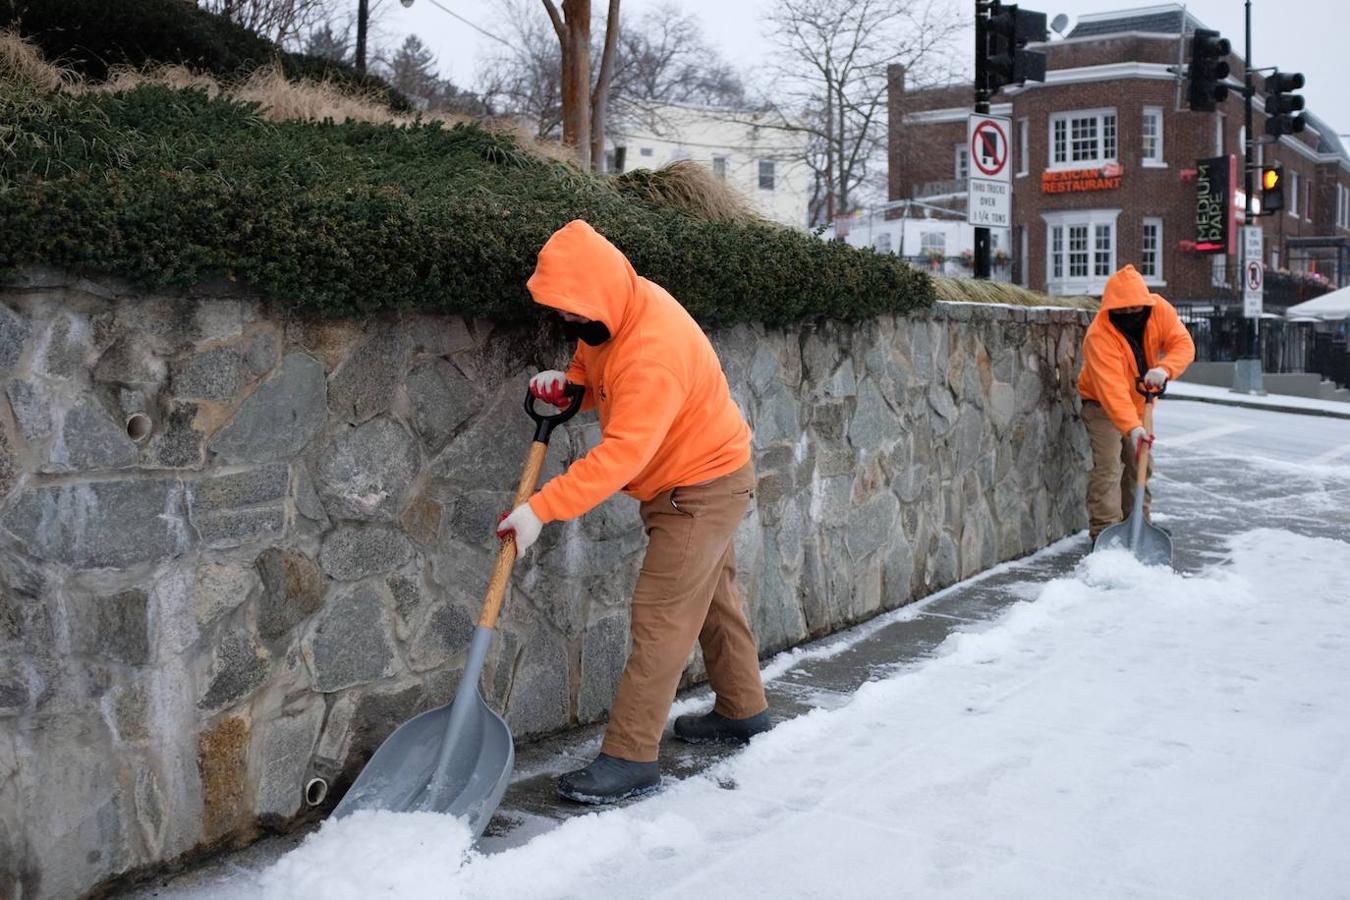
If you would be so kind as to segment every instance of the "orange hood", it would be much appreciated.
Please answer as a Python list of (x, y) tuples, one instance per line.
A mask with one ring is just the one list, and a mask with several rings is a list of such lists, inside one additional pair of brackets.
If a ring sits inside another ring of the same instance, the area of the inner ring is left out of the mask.
[(575, 220), (553, 234), (541, 249), (535, 271), (526, 286), (537, 304), (604, 323), (612, 335), (618, 336), (628, 322), (637, 292), (637, 275), (628, 260), (616, 247), (584, 221)]
[(1152, 307), (1156, 305), (1155, 295), (1151, 294), (1143, 278), (1132, 265), (1127, 264), (1112, 275), (1106, 283), (1098, 316), (1102, 317), (1113, 310), (1134, 306)]

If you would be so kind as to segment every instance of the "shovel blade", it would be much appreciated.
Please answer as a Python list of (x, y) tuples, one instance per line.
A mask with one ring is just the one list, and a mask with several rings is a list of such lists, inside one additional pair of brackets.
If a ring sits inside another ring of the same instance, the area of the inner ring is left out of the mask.
[(1094, 551), (1109, 549), (1123, 549), (1131, 551), (1136, 558), (1147, 565), (1172, 565), (1173, 553), (1172, 539), (1165, 531), (1146, 521), (1142, 522), (1137, 546), (1131, 546), (1131, 519), (1111, 526), (1100, 533), (1094, 546)]
[[(448, 814), (465, 820), (476, 838), (487, 826), (510, 781), (514, 758), (513, 740), (505, 721), (485, 703), (476, 689), (467, 701), (472, 704), (469, 714), (451, 736), (447, 734), (453, 703), (422, 713), (397, 728), (376, 751), (334, 812), (336, 818), (361, 809), (401, 811), (428, 811)], [(436, 770), (442, 747), (449, 740), (450, 763), (438, 778)], [(466, 702), (462, 696), (454, 702)]]

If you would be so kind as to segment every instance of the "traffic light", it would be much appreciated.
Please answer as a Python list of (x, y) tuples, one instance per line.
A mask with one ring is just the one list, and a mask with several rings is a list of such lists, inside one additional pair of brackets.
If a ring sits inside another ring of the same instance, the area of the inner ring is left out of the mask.
[(1261, 211), (1262, 215), (1278, 212), (1284, 207), (1282, 168), (1276, 164), (1261, 167), (1260, 176), (1261, 198)]
[(1190, 61), (1188, 73), (1188, 105), (1192, 111), (1215, 111), (1217, 103), (1226, 99), (1230, 90), (1224, 82), (1230, 71), (1226, 58), (1231, 50), (1230, 42), (1216, 31), (1205, 29), (1196, 29), (1193, 34), (1190, 49)]
[(983, 69), (985, 81), (984, 87), (990, 97), (1006, 84), (1021, 84), (1028, 80), (1044, 82), (1046, 70), (1046, 58), (1045, 53), (1023, 49), (1031, 41), (1047, 41), (1046, 14), (1022, 9), (1015, 5), (1003, 5), (997, 0), (990, 5), (988, 19), (977, 23), (977, 71)]
[(1304, 109), (1305, 104), (1303, 96), (1288, 93), (1303, 88), (1305, 80), (1301, 73), (1281, 73), (1277, 70), (1265, 79), (1266, 92), (1265, 109), (1267, 116), (1265, 129), (1268, 134), (1277, 138), (1282, 135), (1302, 132), (1306, 124), (1304, 115), (1290, 115)]

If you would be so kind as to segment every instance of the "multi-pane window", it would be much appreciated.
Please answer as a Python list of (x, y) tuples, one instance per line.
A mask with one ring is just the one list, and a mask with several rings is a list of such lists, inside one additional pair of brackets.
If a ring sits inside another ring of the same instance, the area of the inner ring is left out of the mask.
[(720, 156), (714, 156), (712, 160), (712, 168), (714, 176), (721, 181), (725, 181), (727, 177), (727, 158)]
[(1141, 123), (1142, 152), (1142, 159), (1144, 163), (1158, 165), (1164, 163), (1163, 150), (1163, 112), (1161, 108), (1155, 107), (1144, 107)]
[(1161, 251), (1162, 220), (1158, 218), (1145, 218), (1143, 222), (1142, 238), (1138, 270), (1146, 280), (1157, 281), (1162, 279)]
[(945, 255), (945, 234), (942, 232), (923, 232), (921, 235), (921, 253), (926, 256), (931, 255)]
[(1289, 207), (1288, 210), (1289, 215), (1295, 217), (1299, 216), (1300, 180), (1299, 173), (1293, 171), (1290, 175)]
[(1304, 178), (1303, 215), (1305, 219), (1311, 221), (1312, 217), (1311, 187), (1311, 180)]
[(775, 162), (772, 160), (760, 160), (758, 163), (758, 185), (761, 190), (775, 190)]
[(955, 146), (954, 151), (954, 164), (955, 178), (958, 180), (963, 180), (969, 177), (969, 151), (965, 144), (963, 143)]
[(1047, 215), (1047, 280), (1050, 291), (1085, 292), (1098, 292), (1114, 271), (1116, 259), (1116, 237), (1115, 220), (1119, 210), (1099, 210), (1080, 213), (1059, 213)]
[(1058, 166), (1073, 166), (1115, 161), (1117, 157), (1117, 119), (1114, 111), (1059, 114), (1051, 118), (1051, 164)]

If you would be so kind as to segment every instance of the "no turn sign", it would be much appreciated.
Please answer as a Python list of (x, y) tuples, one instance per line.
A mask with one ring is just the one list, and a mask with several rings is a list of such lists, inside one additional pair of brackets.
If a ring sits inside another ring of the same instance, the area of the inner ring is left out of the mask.
[(1260, 226), (1245, 226), (1243, 230), (1243, 315), (1250, 318), (1259, 317), (1263, 310), (1263, 295), (1264, 267), (1262, 259), (1263, 249), (1263, 232)]
[(968, 136), (967, 145), (969, 153), (968, 192), (968, 223), (978, 226), (1007, 228), (1011, 226), (1011, 196), (1010, 147), (1009, 138), (1011, 120), (1007, 118), (975, 114), (968, 117)]

